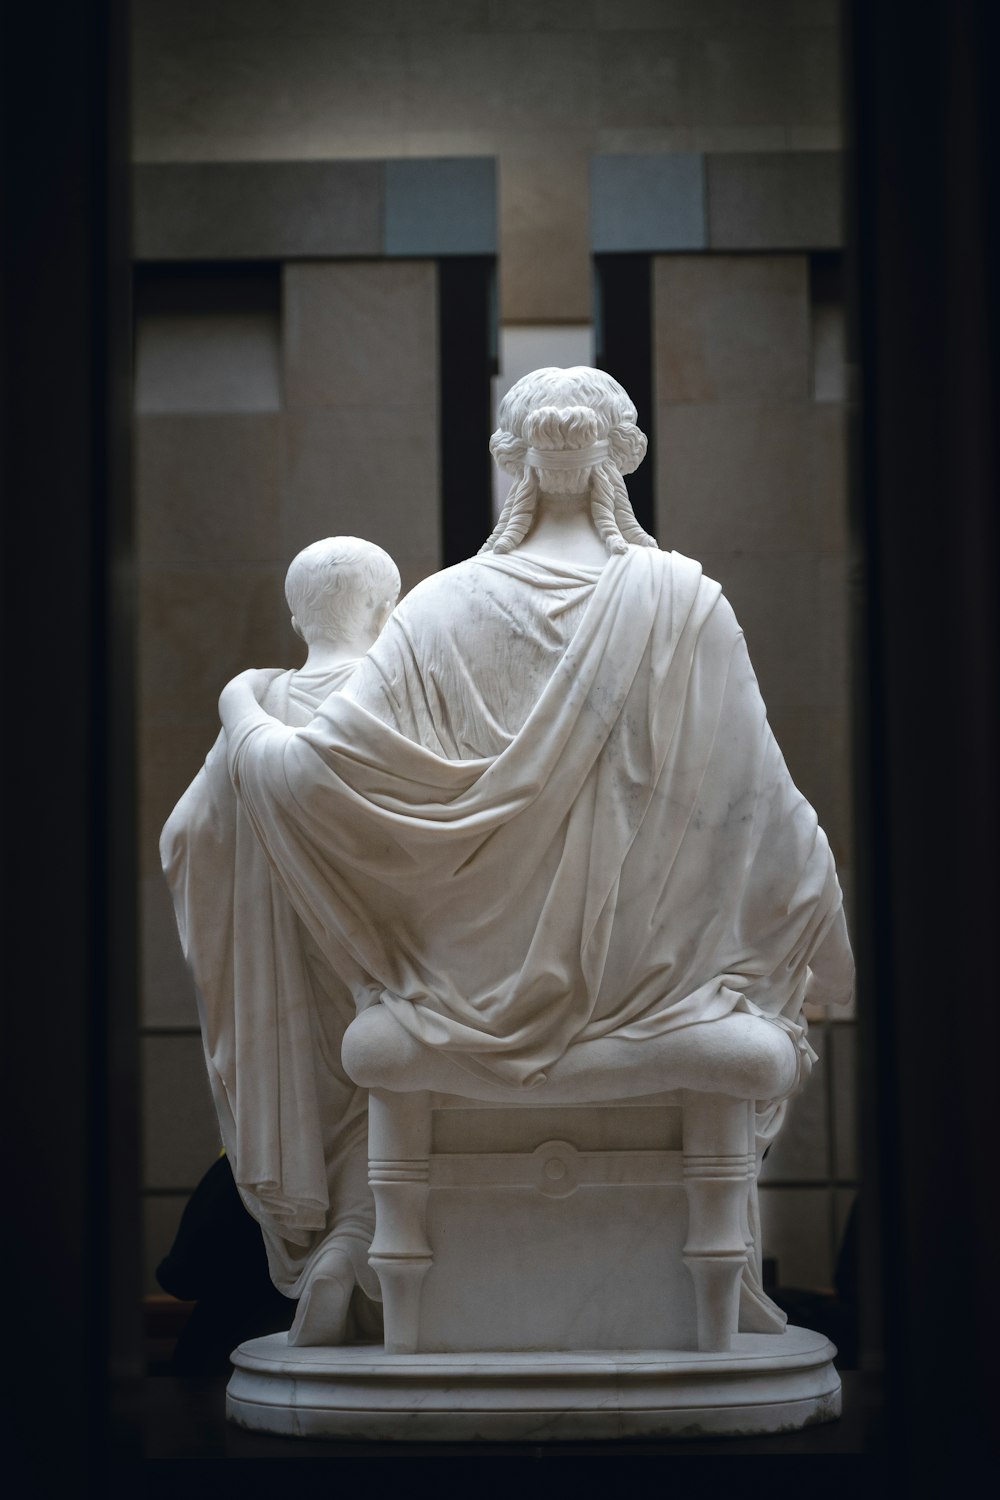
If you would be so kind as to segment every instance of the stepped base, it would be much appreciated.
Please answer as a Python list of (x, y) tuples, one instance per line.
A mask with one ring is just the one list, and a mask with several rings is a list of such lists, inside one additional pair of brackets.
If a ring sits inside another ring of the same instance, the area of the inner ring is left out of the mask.
[(841, 1383), (833, 1364), (834, 1346), (821, 1334), (790, 1326), (780, 1335), (740, 1334), (729, 1352), (601, 1351), (388, 1355), (376, 1344), (328, 1348), (290, 1347), (284, 1333), (242, 1343), (233, 1356), (234, 1372), (227, 1388), (227, 1418), (246, 1429), (307, 1438), (338, 1438), (365, 1441), (572, 1441), (672, 1437), (676, 1438), (775, 1433), (836, 1419), (840, 1415)]

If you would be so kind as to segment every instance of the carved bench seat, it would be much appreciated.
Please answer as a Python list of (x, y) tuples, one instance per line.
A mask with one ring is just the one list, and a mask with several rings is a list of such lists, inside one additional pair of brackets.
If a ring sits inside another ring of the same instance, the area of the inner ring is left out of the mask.
[(740, 1295), (748, 1258), (755, 1250), (748, 1207), (755, 1176), (754, 1102), (787, 1095), (796, 1079), (795, 1048), (787, 1034), (767, 1020), (741, 1014), (639, 1042), (606, 1039), (578, 1045), (550, 1068), (545, 1082), (527, 1090), (471, 1075), (446, 1054), (423, 1047), (379, 1005), (357, 1017), (346, 1032), (342, 1057), (349, 1075), (370, 1091), (369, 1172), (378, 1215), (370, 1259), (382, 1285), (387, 1352), (622, 1348), (729, 1349), (737, 1331), (781, 1332), (759, 1299)]

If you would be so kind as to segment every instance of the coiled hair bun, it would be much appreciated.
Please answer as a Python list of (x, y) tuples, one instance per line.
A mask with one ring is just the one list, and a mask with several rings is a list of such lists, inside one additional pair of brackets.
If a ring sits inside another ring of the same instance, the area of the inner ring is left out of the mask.
[[(544, 487), (551, 493), (576, 493), (583, 487), (589, 488), (593, 521), (609, 552), (625, 552), (629, 543), (657, 547), (657, 543), (636, 522), (622, 476), (635, 470), (645, 455), (648, 440), (636, 424), (636, 409), (624, 389), (608, 373), (587, 367), (546, 367), (521, 378), (503, 398), (499, 411), (500, 426), (492, 436), (489, 449), (500, 467), (515, 478), (497, 524), (481, 551), (509, 552), (523, 540), (533, 522), (540, 486), (539, 474), (544, 473)], [(549, 468), (537, 455), (562, 454), (561, 461)], [(582, 449), (579, 467), (565, 461), (574, 449)], [(534, 450), (533, 463), (526, 461), (529, 449)], [(608, 444), (594, 455), (595, 444)]]

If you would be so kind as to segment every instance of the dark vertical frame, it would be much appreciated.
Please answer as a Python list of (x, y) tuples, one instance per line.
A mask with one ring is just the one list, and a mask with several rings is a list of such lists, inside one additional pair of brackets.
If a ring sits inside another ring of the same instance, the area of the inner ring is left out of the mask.
[(992, 1160), (1000, 1052), (994, 946), (1000, 895), (997, 686), (1000, 675), (997, 448), (1000, 346), (997, 281), (998, 103), (992, 73), (1000, 46), (1000, 11), (988, 0), (931, 0), (917, 13), (891, 0), (858, 0), (847, 8), (853, 81), (855, 296), (862, 380), (856, 521), (866, 560), (866, 606), (862, 617), (864, 738), (858, 767), (868, 849), (867, 993), (860, 1012), (867, 1046), (868, 1150), (877, 1151), (882, 1262), (888, 1433), (892, 1453), (903, 1460), (894, 1482), (907, 1493), (944, 1493), (955, 1463), (990, 1451), (996, 1412), (997, 1276), (992, 1226), (996, 1195)]
[(438, 260), (439, 380), (439, 428), (441, 479), (441, 551), (443, 566), (450, 566), (477, 553), (492, 529), (492, 471), (488, 443), (491, 427), (490, 378), (496, 373), (495, 288), (495, 260), (488, 256), (453, 256)]
[(6, 997), (4, 1103), (10, 1111), (5, 1199), (14, 1208), (9, 1246), (15, 1252), (8, 1276), (8, 1335), (18, 1352), (10, 1432), (34, 1464), (65, 1464), (81, 1483), (107, 1453), (110, 1381), (138, 1371), (138, 1283), (134, 1186), (137, 1162), (132, 713), (132, 568), (129, 481), (129, 352), (127, 19), (119, 0), (70, 6), (6, 8), (3, 43), (3, 441), (5, 606), (12, 691), (3, 739), (7, 883), (4, 961)]
[(595, 360), (597, 367), (611, 374), (628, 392), (637, 407), (639, 427), (648, 435), (647, 456), (635, 473), (625, 478), (634, 513), (641, 527), (656, 535), (655, 492), (655, 399), (653, 361), (652, 257), (645, 253), (601, 254), (595, 257)]

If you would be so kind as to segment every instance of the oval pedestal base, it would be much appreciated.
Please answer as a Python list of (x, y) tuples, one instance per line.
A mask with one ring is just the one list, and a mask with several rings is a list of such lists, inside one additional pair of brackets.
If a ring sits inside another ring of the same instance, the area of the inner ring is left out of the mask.
[(660, 1437), (691, 1438), (782, 1432), (840, 1416), (841, 1382), (832, 1362), (836, 1349), (822, 1334), (790, 1326), (780, 1335), (740, 1334), (725, 1354), (650, 1350), (389, 1355), (376, 1345), (315, 1348), (289, 1346), (284, 1334), (248, 1341), (235, 1350), (227, 1397), (227, 1418), (247, 1429), (289, 1436), (366, 1441), (578, 1441)]

